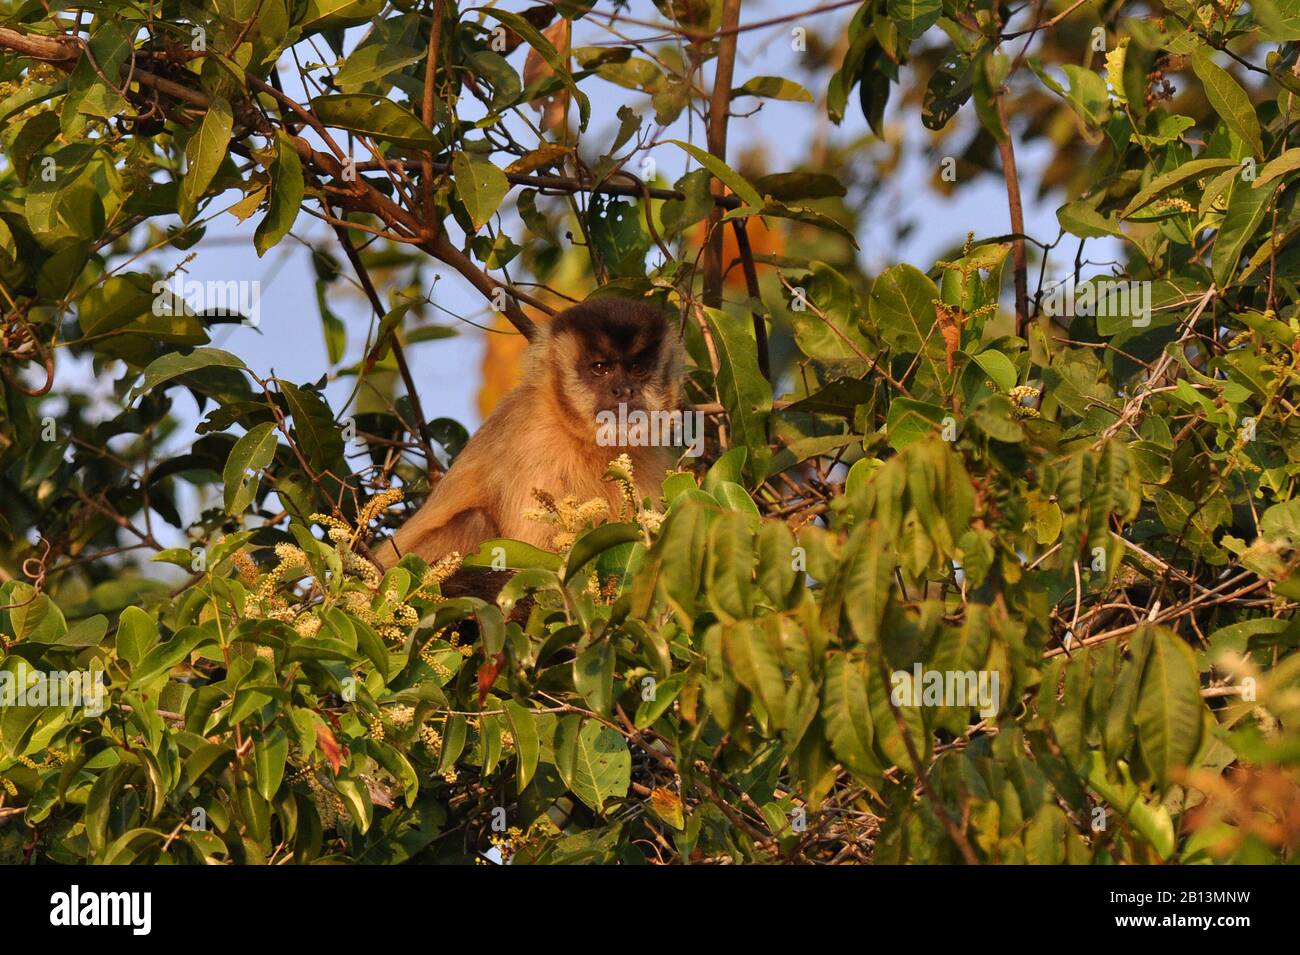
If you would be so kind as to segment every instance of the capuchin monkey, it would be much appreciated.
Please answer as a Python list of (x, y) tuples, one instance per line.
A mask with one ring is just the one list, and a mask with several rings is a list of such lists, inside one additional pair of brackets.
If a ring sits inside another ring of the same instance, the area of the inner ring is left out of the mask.
[(549, 550), (555, 527), (525, 518), (525, 512), (536, 508), (535, 488), (560, 501), (572, 495), (582, 502), (594, 498), (606, 499), (617, 514), (621, 503), (619, 485), (602, 479), (611, 461), (624, 452), (632, 459), (639, 497), (657, 497), (662, 479), (679, 452), (670, 447), (612, 443), (597, 422), (601, 411), (619, 415), (619, 405), (653, 414), (677, 411), (684, 360), (680, 336), (658, 310), (640, 302), (599, 298), (570, 308), (556, 316), (528, 348), (522, 381), (503, 400), (464, 448), (418, 512), (373, 551), (382, 567), (392, 566), (405, 554), (415, 554), (431, 562), (451, 552), (471, 555), (486, 540), (512, 537)]

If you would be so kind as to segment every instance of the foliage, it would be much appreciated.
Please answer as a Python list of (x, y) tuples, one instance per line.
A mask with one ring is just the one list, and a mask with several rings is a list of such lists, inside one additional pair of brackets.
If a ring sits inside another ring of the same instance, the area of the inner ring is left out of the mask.
[[(808, 86), (770, 75), (732, 82), (737, 0), (659, 5), (670, 42), (626, 40), (610, 12), (571, 2), (511, 11), (399, 0), (222, 0), (204, 5), (110, 1), (92, 9), (28, 3), (0, 7), (0, 287), (4, 307), (0, 405), (0, 690), (52, 672), (103, 672), (105, 707), (33, 697), (0, 708), (0, 851), (7, 860), (126, 862), (468, 861), (495, 847), (515, 861), (1203, 862), (1291, 860), (1296, 847), (1300, 420), (1297, 6), (1293, 0), (1196, 7), (1033, 3), (1014, 14), (981, 0), (864, 3), (830, 49), (793, 12), (779, 22), (822, 63)], [(404, 350), (455, 332), (432, 321), (428, 274), (435, 266), (463, 276), (523, 333), (566, 292), (645, 297), (680, 313), (693, 365), (688, 397), (711, 415), (709, 466), (671, 474), (658, 501), (627, 499), (620, 515), (543, 497), (538, 518), (557, 525), (557, 554), (494, 541), (463, 562), (516, 572), (494, 600), (443, 594), (459, 560), (428, 567), (412, 556), (381, 576), (364, 555), (379, 529), (460, 449), (464, 427), (423, 413)], [(306, 211), (335, 241), (312, 254), (332, 376), (356, 379), (356, 401), (331, 408), (323, 384), (260, 376), (219, 344), (231, 314), (170, 304), (156, 249), (201, 250), (208, 223), (225, 212), (253, 219), (257, 255), (293, 240)], [(919, 127), (936, 150), (939, 190), (992, 171), (1006, 184), (1013, 233), (972, 237), (943, 261), (862, 272), (854, 248), (881, 188), (859, 161), (887, 170)], [(775, 173), (664, 131), (685, 116), (714, 134), (754, 101), (784, 100), (840, 123), (854, 93), (874, 135)], [(1039, 190), (1065, 194), (1052, 243), (1026, 236), (1015, 157), (1030, 144), (1048, 150)], [(376, 319), (354, 363), (330, 295), (356, 280)], [(696, 167), (671, 185), (630, 176), (641, 154), (673, 141)], [(61, 378), (65, 357), (83, 359), (112, 389), (109, 412)], [(1048, 255), (1077, 239), (1068, 290), (1046, 284)], [(171, 402), (188, 393), (204, 415), (191, 442)], [(1084, 245), (1102, 240), (1119, 261), (1091, 275)], [(610, 44), (574, 48), (574, 29), (607, 25)], [(704, 63), (716, 63), (722, 114), (704, 90)], [(604, 116), (611, 83), (638, 105)], [(749, 235), (781, 237), (755, 256)], [(531, 295), (520, 274), (560, 291)], [(280, 84), (295, 52), (299, 86)]]

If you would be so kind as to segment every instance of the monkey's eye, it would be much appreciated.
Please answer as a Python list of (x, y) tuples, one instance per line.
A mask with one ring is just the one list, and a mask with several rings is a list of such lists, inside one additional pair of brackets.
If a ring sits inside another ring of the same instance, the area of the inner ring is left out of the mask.
[(594, 374), (598, 376), (605, 376), (610, 370), (610, 363), (599, 361), (591, 364), (591, 369)]
[(647, 366), (642, 362), (634, 362), (628, 366), (628, 369), (631, 374), (639, 376), (644, 374), (647, 370)]

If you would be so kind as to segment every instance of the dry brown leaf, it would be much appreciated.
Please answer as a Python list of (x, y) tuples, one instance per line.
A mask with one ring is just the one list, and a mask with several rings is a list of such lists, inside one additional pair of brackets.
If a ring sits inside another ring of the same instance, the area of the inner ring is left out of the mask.
[[(542, 130), (546, 131), (563, 125), (568, 112), (569, 94), (568, 88), (562, 88), (551, 95), (534, 100), (531, 105), (542, 114), (540, 125)], [(530, 49), (523, 69), (523, 80), (525, 87), (554, 74), (554, 70), (535, 49)], [(567, 60), (570, 52), (571, 25), (569, 20), (562, 18), (542, 32), (561, 56)]]

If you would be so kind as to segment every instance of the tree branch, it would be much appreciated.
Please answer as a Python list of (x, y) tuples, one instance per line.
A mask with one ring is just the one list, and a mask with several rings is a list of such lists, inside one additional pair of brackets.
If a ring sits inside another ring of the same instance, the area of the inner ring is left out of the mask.
[[(723, 0), (721, 23), (723, 35), (720, 41), (708, 120), (707, 143), (709, 152), (723, 162), (726, 162), (727, 130), (730, 113), (731, 92), (737, 45), (736, 29), (739, 22), (740, 0)], [(703, 302), (707, 307), (720, 308), (722, 300), (722, 256), (723, 234), (720, 228), (722, 213), (716, 204), (708, 219), (707, 239), (703, 259)], [(715, 177), (711, 181), (711, 191), (715, 197), (722, 196), (724, 189), (723, 183)]]
[[(444, 13), (444, 0), (432, 0), (432, 20), (425, 69), (422, 111), (423, 124), (432, 131), (434, 123), (435, 90), (438, 60), (440, 55), (442, 28)], [(433, 155), (428, 151), (422, 160), (424, 200), (424, 212), (428, 223), (429, 237), (433, 237), (441, 223), (435, 215), (433, 176)]]
[[(1012, 234), (1022, 237), (1025, 231), (1023, 209), (1013, 144), (1010, 134), (1005, 101), (1007, 90), (1005, 85), (997, 96), (997, 112), (1003, 135), (998, 145), (1007, 193)], [(1027, 284), (1027, 265), (1024, 238), (1015, 238), (1012, 248), (1016, 305), (1016, 334), (1023, 338), (1027, 335), (1029, 318)]]

